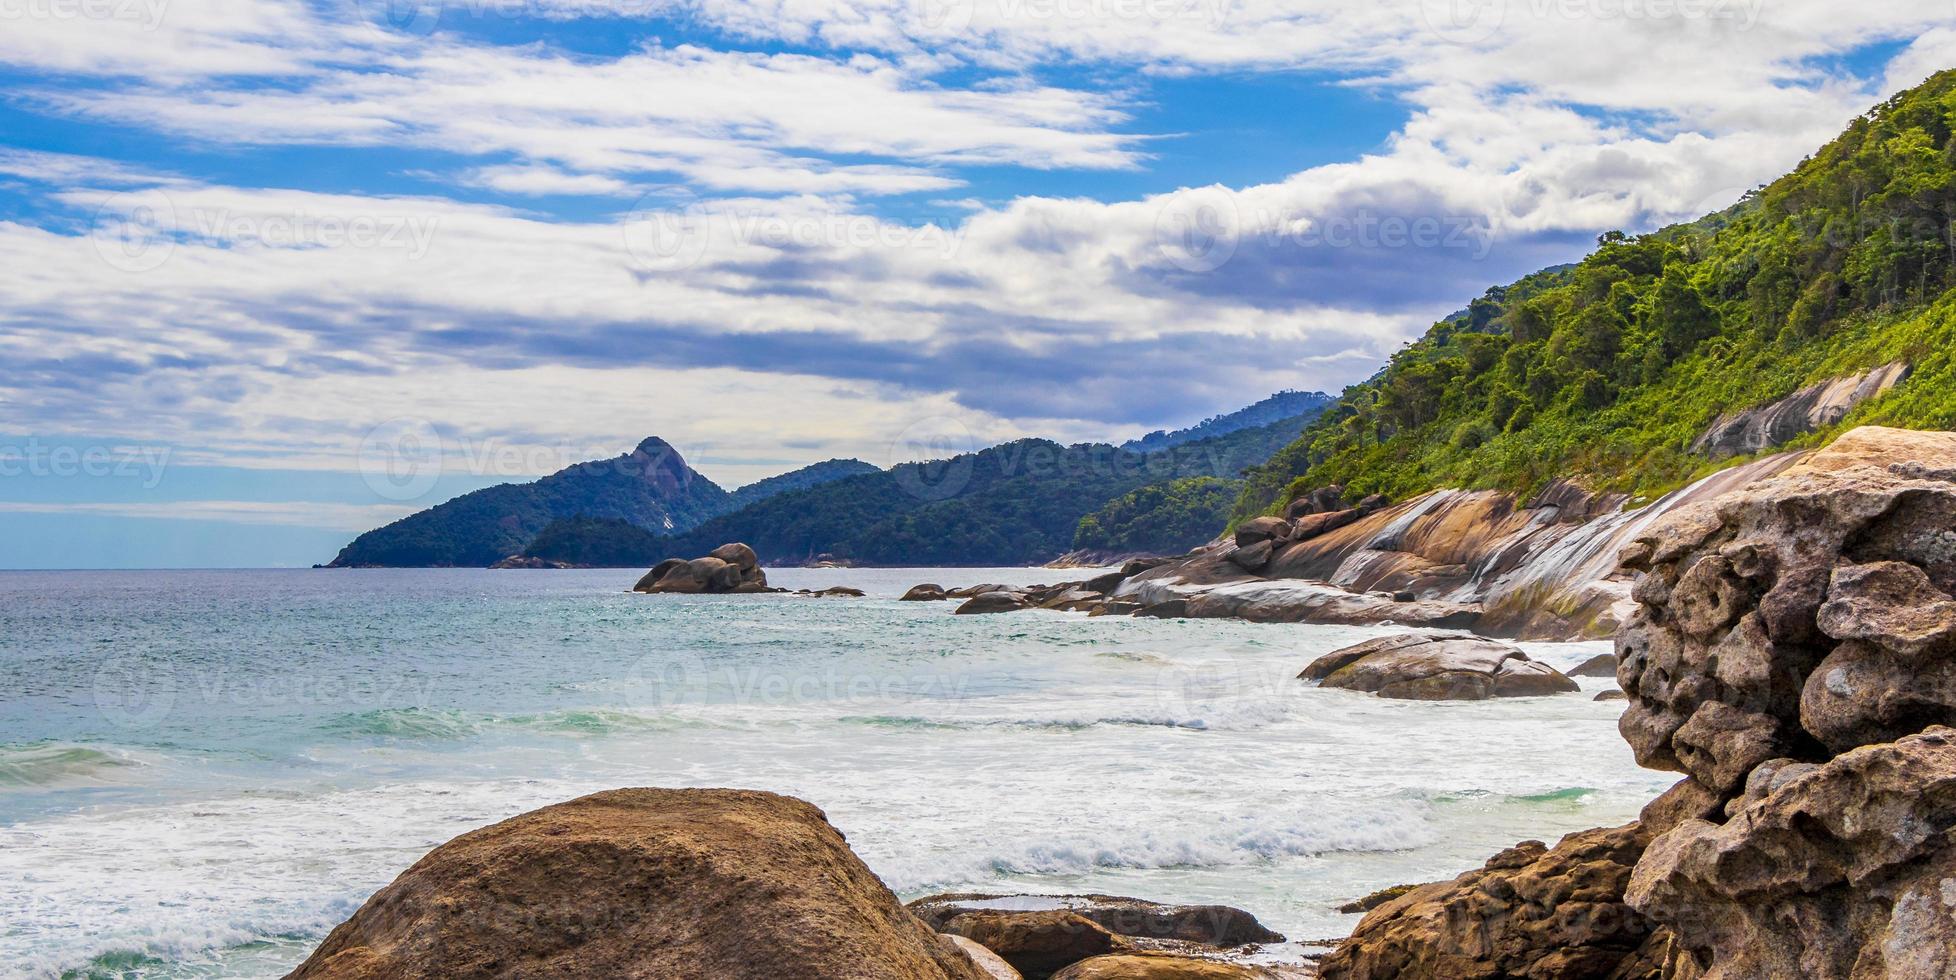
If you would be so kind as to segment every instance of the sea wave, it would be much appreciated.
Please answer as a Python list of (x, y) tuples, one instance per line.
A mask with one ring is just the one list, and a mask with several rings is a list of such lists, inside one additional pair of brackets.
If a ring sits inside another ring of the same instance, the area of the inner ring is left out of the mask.
[(339, 716), (320, 726), (327, 733), (343, 737), (441, 741), (464, 739), (500, 731), (524, 731), (545, 734), (597, 736), (640, 731), (660, 731), (688, 724), (687, 720), (668, 713), (649, 713), (623, 709), (568, 709), (526, 714), (504, 714), (410, 707), (380, 709)]
[(143, 764), (127, 753), (60, 743), (41, 742), (37, 743), (0, 745), (0, 788), (45, 788), (73, 783), (105, 782), (118, 770), (137, 768)]

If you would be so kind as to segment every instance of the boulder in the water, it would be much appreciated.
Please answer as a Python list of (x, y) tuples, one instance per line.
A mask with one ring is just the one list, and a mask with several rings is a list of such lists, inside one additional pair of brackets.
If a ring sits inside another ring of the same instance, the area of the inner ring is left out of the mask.
[(645, 593), (716, 594), (748, 593), (771, 591), (754, 549), (743, 543), (730, 543), (716, 548), (710, 555), (690, 560), (674, 558), (661, 562), (634, 586), (634, 591)]
[(1018, 592), (1001, 590), (978, 594), (968, 599), (955, 610), (955, 614), (962, 615), (993, 614), (1020, 611), (1033, 607), (1025, 595)]
[(1498, 697), (1540, 696), (1580, 691), (1578, 684), (1547, 665), (1533, 661), (1522, 651), (1511, 646), (1464, 633), (1406, 634), (1373, 640), (1326, 654), (1301, 672), (1300, 678), (1320, 682), (1323, 687), (1374, 693), (1382, 697), (1413, 700), (1482, 700)]

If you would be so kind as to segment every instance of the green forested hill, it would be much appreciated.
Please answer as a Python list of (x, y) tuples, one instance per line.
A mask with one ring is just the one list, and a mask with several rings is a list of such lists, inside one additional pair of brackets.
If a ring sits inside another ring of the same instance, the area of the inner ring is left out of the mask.
[(1689, 448), (1720, 412), (1758, 406), (1815, 383), (1906, 359), (1914, 373), (1894, 391), (1858, 406), (1838, 427), (1804, 437), (1809, 443), (1859, 423), (1942, 429), (1956, 427), (1956, 236), (1956, 73), (1946, 72), (1876, 108), (1791, 173), (1721, 213), (1645, 236), (1606, 235), (1584, 261), (1496, 288), (1395, 356), (1382, 375), (1349, 391), (1297, 440), (1252, 473), (1233, 513), (1239, 519), (1281, 504), (1303, 490), (1336, 483), (1401, 497), (1442, 486), (1530, 490), (1560, 476), (1647, 496), (1679, 485), (1717, 465)]
[[(1046, 562), (1072, 549), (1082, 518), (1108, 501), (1141, 487), (1195, 477), (1232, 479), (1296, 436), (1306, 419), (1298, 418), (1183, 444), (1155, 453), (1137, 453), (1109, 445), (1064, 446), (1041, 439), (1022, 440), (941, 461), (906, 464), (777, 495), (679, 534), (662, 537), (615, 521), (563, 520), (546, 527), (525, 553), (531, 557), (574, 564), (647, 565), (668, 557), (693, 557), (732, 540), (750, 544), (768, 564), (793, 564), (820, 558), (870, 565), (1020, 565)], [(1212, 534), (1224, 515), (1212, 509), (1206, 517)]]

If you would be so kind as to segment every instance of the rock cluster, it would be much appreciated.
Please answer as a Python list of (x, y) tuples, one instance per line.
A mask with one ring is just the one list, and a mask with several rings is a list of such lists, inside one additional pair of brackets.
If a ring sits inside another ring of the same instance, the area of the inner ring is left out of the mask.
[(674, 558), (663, 561), (644, 576), (634, 587), (635, 592), (698, 594), (756, 593), (770, 591), (754, 549), (743, 543), (729, 543), (716, 548), (707, 556), (690, 560)]
[(1428, 633), (1383, 637), (1338, 650), (1317, 659), (1299, 675), (1301, 679), (1318, 682), (1324, 687), (1372, 693), (1385, 698), (1416, 700), (1483, 700), (1499, 697), (1525, 697), (1577, 692), (1580, 685), (1553, 668), (1534, 661), (1518, 648), (1465, 633)]
[(1956, 632), (1956, 435), (1863, 428), (1769, 479), (1667, 515), (1636, 535), (1622, 558), (1636, 572), (1635, 609), (1618, 640), (1617, 679), (1629, 702), (1619, 726), (1641, 763), (1688, 776), (1628, 827), (1570, 835), (1552, 850), (1529, 844), (1451, 883), (1423, 887), (1374, 909), (1322, 967), (1326, 978), (1463, 977), (1887, 980), (1956, 976), (1956, 781)]

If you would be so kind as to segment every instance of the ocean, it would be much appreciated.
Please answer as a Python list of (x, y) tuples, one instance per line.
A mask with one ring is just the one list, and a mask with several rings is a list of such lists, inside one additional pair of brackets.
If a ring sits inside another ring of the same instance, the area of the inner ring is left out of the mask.
[[(1357, 921), (1335, 907), (1384, 886), (1454, 876), (1514, 842), (1625, 822), (1677, 777), (1637, 769), (1614, 724), (1623, 706), (1578, 696), (1476, 703), (1409, 703), (1314, 688), (1294, 676), (1319, 654), (1396, 629), (1136, 619), (1042, 612), (956, 618), (953, 604), (896, 602), (911, 584), (1035, 583), (1091, 574), (1025, 569), (772, 569), (776, 586), (864, 588), (869, 599), (632, 595), (636, 571), (367, 570), (0, 572), (0, 895), (0, 977), (275, 978), (295, 966), (330, 928), (431, 847), (477, 826), (597, 790), (626, 786), (732, 786), (788, 793), (819, 804), (869, 866), (905, 899), (940, 891), (1095, 892), (1242, 906), (1296, 941), (1342, 936)], [(1608, 649), (1607, 644), (1524, 644), (1534, 657), (1565, 668)]]

